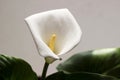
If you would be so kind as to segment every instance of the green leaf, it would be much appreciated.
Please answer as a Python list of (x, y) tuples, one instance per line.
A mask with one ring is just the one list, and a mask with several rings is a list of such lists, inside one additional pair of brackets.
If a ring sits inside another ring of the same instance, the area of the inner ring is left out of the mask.
[(109, 75), (114, 76), (118, 78), (120, 78), (120, 65), (117, 66), (110, 70), (104, 73), (105, 75)]
[(58, 72), (54, 74), (53, 74), (49, 76), (48, 76), (46, 80), (117, 80), (119, 79), (109, 76), (103, 75), (92, 73), (88, 73), (84, 72), (78, 73), (66, 74), (62, 72)]
[[(93, 50), (80, 53), (74, 55), (64, 62), (60, 64), (57, 68), (59, 71), (63, 71), (69, 73), (84, 72), (96, 73), (109, 75), (114, 76), (120, 78), (120, 76), (118, 76), (120, 73), (120, 68), (116, 66), (120, 65), (120, 48), (106, 48), (108, 49)], [(118, 70), (119, 68), (119, 72), (115, 72)]]
[(0, 80), (38, 80), (37, 77), (37, 76), (33, 70), (32, 69), (30, 65), (26, 62), (24, 60), (12, 57), (4, 56), (5, 55), (0, 55)]

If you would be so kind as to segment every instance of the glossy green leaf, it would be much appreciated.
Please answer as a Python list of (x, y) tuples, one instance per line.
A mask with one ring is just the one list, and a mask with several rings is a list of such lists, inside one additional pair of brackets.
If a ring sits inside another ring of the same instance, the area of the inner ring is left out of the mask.
[(78, 73), (66, 74), (62, 72), (58, 72), (52, 75), (48, 76), (46, 80), (117, 80), (119, 79), (109, 76), (104, 75), (89, 73), (84, 72)]
[[(57, 68), (59, 71), (63, 71), (68, 73), (83, 72), (97, 73), (101, 74), (105, 74), (109, 75), (114, 76), (119, 78), (120, 76), (118, 77), (118, 74), (120, 74), (120, 72), (118, 72), (116, 72), (119, 68), (119, 71), (120, 71), (120, 68), (116, 66), (120, 65), (120, 48), (106, 48), (108, 49), (93, 50), (80, 53), (74, 55), (64, 62), (60, 64)], [(114, 71), (114, 75), (113, 73)]]
[(37, 80), (37, 76), (32, 69), (30, 65), (26, 62), (24, 60), (12, 57), (4, 56), (5, 55), (0, 55), (0, 80)]

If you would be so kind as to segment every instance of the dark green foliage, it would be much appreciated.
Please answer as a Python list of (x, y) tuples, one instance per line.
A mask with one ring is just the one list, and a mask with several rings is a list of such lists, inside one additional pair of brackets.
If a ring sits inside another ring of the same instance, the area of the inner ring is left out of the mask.
[(26, 62), (24, 60), (12, 57), (4, 56), (5, 55), (0, 55), (0, 80), (37, 80), (37, 76), (33, 71), (29, 64)]
[[(120, 48), (108, 48), (106, 49), (94, 50), (82, 52), (74, 55), (64, 62), (60, 64), (59, 64), (57, 68), (59, 72), (57, 73), (56, 74), (56, 75), (60, 72), (62, 71), (64, 74), (65, 75), (61, 74), (64, 76), (61, 80), (78, 80), (76, 79), (81, 80), (115, 80), (120, 79)], [(54, 75), (49, 76), (48, 78), (54, 77), (55, 73)], [(67, 79), (64, 77), (68, 76), (71, 78), (69, 79), (67, 77)], [(52, 79), (55, 80), (54, 78)]]
[(119, 80), (119, 79), (109, 76), (102, 75), (93, 73), (88, 73), (84, 72), (78, 73), (66, 74), (62, 72), (58, 72), (54, 74), (46, 78), (48, 79), (45, 80)]

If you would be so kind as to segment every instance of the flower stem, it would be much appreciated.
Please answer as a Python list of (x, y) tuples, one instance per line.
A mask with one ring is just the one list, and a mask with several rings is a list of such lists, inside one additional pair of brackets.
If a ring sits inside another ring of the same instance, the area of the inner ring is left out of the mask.
[(47, 71), (49, 64), (50, 63), (45, 62), (42, 74), (42, 80), (45, 80)]

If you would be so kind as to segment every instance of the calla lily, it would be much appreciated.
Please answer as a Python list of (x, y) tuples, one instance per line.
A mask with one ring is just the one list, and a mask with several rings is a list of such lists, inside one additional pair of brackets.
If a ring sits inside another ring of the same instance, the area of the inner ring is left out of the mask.
[(27, 23), (32, 34), (38, 50), (41, 56), (45, 57), (46, 58), (48, 57), (54, 59), (54, 60), (59, 59), (61, 58), (58, 56), (66, 53), (69, 51), (79, 43), (81, 36), (82, 33), (80, 27), (73, 16), (72, 15), (69, 11), (69, 10), (65, 8), (66, 9), (58, 9), (44, 12), (35, 14), (30, 16), (25, 19), (26, 23)]

